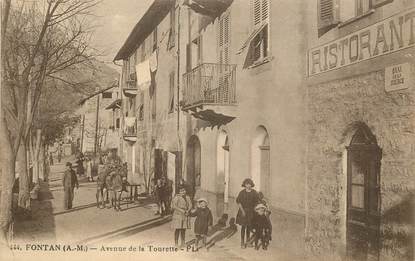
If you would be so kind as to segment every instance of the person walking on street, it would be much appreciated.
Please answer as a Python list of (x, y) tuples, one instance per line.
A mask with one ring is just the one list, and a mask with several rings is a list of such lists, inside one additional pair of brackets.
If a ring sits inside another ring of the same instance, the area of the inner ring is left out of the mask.
[(173, 189), (173, 181), (168, 178), (167, 179), (164, 175), (162, 178), (162, 182), (166, 185), (164, 185), (165, 191), (165, 202), (166, 214), (171, 214), (171, 205)]
[(166, 211), (165, 194), (165, 185), (162, 180), (163, 179), (157, 179), (156, 188), (155, 186), (156, 192), (156, 197), (159, 211), (155, 214), (161, 214), (159, 215), (164, 216)]
[(189, 214), (190, 217), (196, 217), (194, 225), (194, 232), (196, 236), (195, 251), (198, 251), (199, 243), (202, 239), (203, 245), (203, 247), (206, 247), (206, 240), (209, 228), (213, 225), (213, 219), (211, 211), (207, 206), (208, 204), (207, 200), (205, 198), (201, 198), (197, 200), (198, 206), (196, 209), (192, 209)]
[(250, 232), (252, 228), (255, 210), (254, 210), (259, 201), (259, 197), (257, 192), (253, 189), (254, 185), (253, 181), (249, 177), (243, 181), (242, 186), (244, 189), (240, 191), (237, 197), (236, 202), (238, 204), (239, 208), (236, 219), (237, 224), (241, 225), (241, 248), (246, 248), (247, 246), (246, 242), (248, 242), (250, 238)]
[(89, 182), (93, 182), (94, 181), (92, 175), (92, 161), (90, 157), (86, 157), (86, 174)]
[(51, 166), (54, 165), (53, 159), (53, 155), (51, 151), (49, 154), (49, 161)]
[(81, 152), (78, 156), (76, 163), (77, 163), (77, 174), (80, 176), (84, 175), (84, 168), (83, 163), (85, 159), (83, 154)]
[(181, 243), (180, 247), (184, 247), (185, 243), (185, 236), (186, 230), (191, 228), (190, 224), (190, 220), (188, 214), (192, 206), (191, 198), (186, 194), (186, 189), (182, 186), (178, 188), (178, 193), (174, 197), (171, 204), (173, 212), (172, 218), (172, 222), (171, 224), (173, 229), (175, 229), (174, 235), (175, 245), (177, 248), (178, 244), (179, 234), (181, 238)]
[(75, 186), (78, 190), (79, 186), (79, 185), (75, 172), (72, 168), (72, 164), (68, 161), (66, 164), (67, 169), (65, 170), (63, 178), (64, 196), (64, 209), (67, 210), (72, 208), (72, 204), (74, 196), (74, 190)]
[(58, 151), (58, 163), (60, 163), (62, 158), (62, 156), (63, 150), (62, 152), (63, 148), (62, 150), (62, 146), (63, 145), (59, 144)]

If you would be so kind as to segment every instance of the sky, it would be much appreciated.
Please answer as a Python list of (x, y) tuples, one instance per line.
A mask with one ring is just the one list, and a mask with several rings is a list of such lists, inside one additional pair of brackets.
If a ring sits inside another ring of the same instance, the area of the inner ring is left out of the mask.
[(97, 26), (92, 38), (92, 45), (99, 50), (104, 52), (105, 55), (99, 59), (111, 65), (114, 57), (125, 41), (135, 25), (140, 19), (152, 2), (154, 0), (103, 0), (96, 8), (95, 13), (98, 17), (94, 18), (94, 23)]

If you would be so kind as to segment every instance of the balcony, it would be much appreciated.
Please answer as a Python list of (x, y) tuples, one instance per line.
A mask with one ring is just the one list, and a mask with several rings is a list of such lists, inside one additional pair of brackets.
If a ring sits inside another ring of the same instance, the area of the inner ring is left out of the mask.
[(136, 142), (137, 140), (137, 121), (136, 117), (125, 117), (124, 131), (123, 134), (124, 140), (131, 142)]
[(236, 92), (236, 65), (204, 63), (195, 68), (191, 71), (184, 74), (184, 94), (182, 104), (182, 110), (190, 113), (195, 117), (216, 124), (226, 124), (235, 118)]
[(126, 81), (126, 87), (123, 88), (124, 95), (128, 97), (134, 97), (136, 96), (138, 92), (137, 83), (136, 73), (134, 72), (132, 73), (130, 73), (127, 80)]

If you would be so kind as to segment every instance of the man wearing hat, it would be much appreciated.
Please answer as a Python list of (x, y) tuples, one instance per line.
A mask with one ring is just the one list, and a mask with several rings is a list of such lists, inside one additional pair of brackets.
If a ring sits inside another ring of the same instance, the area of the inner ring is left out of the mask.
[(66, 164), (66, 169), (62, 180), (64, 189), (64, 209), (67, 210), (72, 208), (72, 204), (74, 196), (74, 189), (76, 185), (77, 189), (79, 188), (79, 184), (74, 170), (72, 169), (72, 165), (69, 161)]

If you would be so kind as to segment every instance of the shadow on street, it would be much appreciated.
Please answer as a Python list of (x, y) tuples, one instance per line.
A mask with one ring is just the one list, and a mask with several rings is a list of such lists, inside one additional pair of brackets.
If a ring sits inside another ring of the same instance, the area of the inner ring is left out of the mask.
[(171, 221), (171, 216), (167, 216), (165, 217), (159, 217), (147, 220), (139, 223), (106, 233), (96, 236), (88, 238), (78, 242), (77, 244), (86, 244), (107, 242), (114, 241), (127, 237), (152, 228), (159, 226)]

